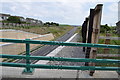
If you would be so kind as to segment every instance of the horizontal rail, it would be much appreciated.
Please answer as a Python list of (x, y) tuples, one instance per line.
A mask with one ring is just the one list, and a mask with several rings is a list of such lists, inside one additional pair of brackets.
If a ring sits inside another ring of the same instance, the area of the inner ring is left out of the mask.
[[(120, 70), (120, 68), (118, 67), (101, 67), (87, 66), (65, 66), (53, 65), (49, 65), (35, 64), (30, 64), (30, 66), (29, 64), (30, 68), (37, 68), (50, 69), (63, 69), (76, 70), (105, 70), (112, 71), (116, 71)], [(2, 62), (4, 63), (0, 63), (0, 67), (1, 65), (4, 66), (17, 67), (25, 67), (28, 65), (21, 63), (8, 63)]]
[[(39, 56), (29, 56), (29, 59), (32, 60), (44, 60), (57, 61), (63, 61), (76, 62), (88, 62), (101, 63), (115, 63), (120, 64), (120, 60), (108, 59), (95, 59), (81, 58), (72, 58), (58, 57), (53, 57)], [(0, 57), (5, 58), (19, 59), (26, 59), (27, 57), (23, 55), (12, 55), (4, 54), (0, 54)]]
[(26, 40), (14, 39), (10, 39), (0, 38), (0, 41), (3, 42), (17, 43), (24, 43), (35, 44), (39, 44), (52, 45), (66, 46), (77, 46), (81, 47), (79, 46), (88, 47), (93, 47), (106, 48), (113, 48), (120, 49), (120, 45), (113, 45), (99, 44), (85, 43), (80, 43), (70, 42), (66, 42), (52, 41), (47, 41), (33, 40)]

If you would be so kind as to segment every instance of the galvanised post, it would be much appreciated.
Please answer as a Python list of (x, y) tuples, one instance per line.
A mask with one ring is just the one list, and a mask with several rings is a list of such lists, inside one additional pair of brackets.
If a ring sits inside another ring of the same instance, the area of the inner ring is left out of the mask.
[[(31, 65), (30, 58), (30, 43), (26, 43), (26, 69), (24, 69), (23, 74), (32, 74), (33, 70), (34, 69), (30, 68), (30, 63)], [(31, 39), (26, 39), (26, 41), (29, 41)]]

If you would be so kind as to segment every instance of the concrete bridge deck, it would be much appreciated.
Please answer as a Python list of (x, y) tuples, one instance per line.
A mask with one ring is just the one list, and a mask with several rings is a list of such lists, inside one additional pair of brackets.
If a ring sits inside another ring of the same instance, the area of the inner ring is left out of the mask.
[(83, 71), (79, 70), (80, 71), (76, 70), (63, 70), (59, 69), (61, 70), (53, 69), (35, 69), (33, 73), (33, 75), (22, 74), (22, 72), (24, 69), (25, 68), (21, 68), (17, 67), (19, 68), (13, 67), (0, 67), (1, 71), (2, 71), (1, 73), (1, 77), (4, 78), (119, 78), (120, 80), (120, 75), (119, 77), (116, 71), (96, 71), (93, 76), (89, 76), (89, 71), (85, 70), (87, 71)]

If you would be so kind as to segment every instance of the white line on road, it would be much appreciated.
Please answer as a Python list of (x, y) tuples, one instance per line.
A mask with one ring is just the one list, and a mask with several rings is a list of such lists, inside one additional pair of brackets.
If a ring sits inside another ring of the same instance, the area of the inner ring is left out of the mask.
[[(60, 46), (58, 47), (47, 55), (45, 56), (52, 56), (50, 57), (54, 56), (66, 46)], [(50, 61), (43, 60), (39, 60), (39, 61), (34, 64), (46, 64)], [(77, 34), (78, 33), (75, 34), (70, 38), (65, 42), (70, 42)]]

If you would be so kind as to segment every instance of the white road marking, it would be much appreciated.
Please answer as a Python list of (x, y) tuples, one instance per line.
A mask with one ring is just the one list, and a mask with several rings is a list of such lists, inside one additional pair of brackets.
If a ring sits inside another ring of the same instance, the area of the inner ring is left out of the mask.
[[(49, 56), (53, 57), (54, 56), (66, 46), (60, 46), (58, 47), (47, 55), (45, 56)], [(39, 60), (39, 61), (34, 64), (46, 64), (50, 61), (44, 60)], [(65, 42), (70, 42), (77, 34), (78, 33), (75, 34), (70, 38)]]

